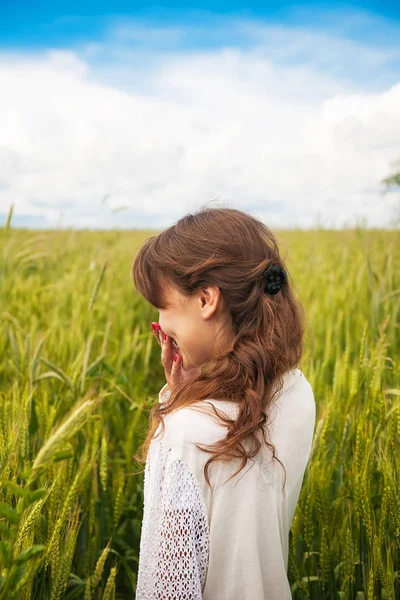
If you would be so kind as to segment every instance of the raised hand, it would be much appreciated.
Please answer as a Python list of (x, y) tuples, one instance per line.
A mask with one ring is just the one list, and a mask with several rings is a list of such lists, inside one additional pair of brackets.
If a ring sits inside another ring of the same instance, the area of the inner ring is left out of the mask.
[(164, 333), (158, 323), (153, 322), (152, 325), (153, 332), (161, 348), (161, 361), (163, 365), (167, 382), (169, 386), (170, 390), (174, 389), (180, 381), (188, 377), (188, 373), (182, 368), (182, 357), (174, 348), (172, 342), (172, 338)]

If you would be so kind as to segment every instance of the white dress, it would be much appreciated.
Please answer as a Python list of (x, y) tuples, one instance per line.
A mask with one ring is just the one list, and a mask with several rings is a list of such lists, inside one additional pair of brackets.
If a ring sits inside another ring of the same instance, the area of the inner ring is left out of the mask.
[[(286, 467), (286, 484), (283, 492), (284, 474), (282, 466), (272, 458), (272, 451), (264, 444), (254, 458), (247, 461), (246, 466), (227, 483), (224, 482), (239, 468), (240, 459), (233, 459), (228, 463), (212, 462), (208, 472), (213, 489), (209, 488), (202, 469), (211, 455), (198, 449), (194, 444), (209, 445), (226, 436), (227, 428), (217, 423), (212, 416), (203, 412), (205, 408), (212, 411), (211, 403), (231, 418), (236, 415), (237, 403), (208, 399), (186, 408), (179, 409), (165, 417), (165, 432), (151, 442), (144, 472), (144, 501), (136, 595), (137, 600), (292, 600), (287, 573), (289, 534), (305, 471), (310, 455), (315, 424), (316, 408), (312, 388), (300, 369), (295, 369), (284, 375), (284, 385), (270, 412), (269, 438), (275, 445), (277, 455)], [(170, 395), (167, 383), (159, 393), (160, 404)]]

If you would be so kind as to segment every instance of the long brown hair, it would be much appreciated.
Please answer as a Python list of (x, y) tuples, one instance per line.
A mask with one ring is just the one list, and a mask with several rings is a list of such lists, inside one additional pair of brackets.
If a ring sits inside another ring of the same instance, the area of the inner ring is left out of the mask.
[[(167, 282), (182, 294), (189, 297), (202, 287), (212, 285), (220, 287), (224, 315), (229, 315), (234, 335), (234, 342), (230, 351), (218, 349), (207, 364), (202, 366), (201, 373), (183, 380), (172, 391), (167, 403), (155, 403), (150, 412), (150, 424), (148, 434), (135, 459), (141, 463), (145, 463), (151, 440), (161, 422), (160, 436), (164, 431), (164, 416), (176, 410), (207, 399), (221, 399), (238, 403), (237, 419), (233, 420), (222, 415), (213, 407), (221, 422), (228, 426), (228, 436), (207, 449), (195, 446), (213, 456), (205, 463), (204, 472), (207, 483), (211, 487), (208, 471), (210, 463), (217, 460), (227, 461), (233, 458), (242, 458), (240, 467), (232, 477), (243, 469), (248, 459), (256, 455), (262, 444), (257, 434), (261, 429), (265, 442), (284, 469), (286, 482), (286, 469), (277, 456), (275, 446), (265, 438), (265, 424), (268, 418), (268, 409), (283, 386), (283, 376), (298, 365), (302, 355), (305, 323), (303, 306), (295, 297), (291, 288), (291, 278), (280, 254), (276, 238), (265, 224), (245, 212), (231, 208), (202, 207), (197, 213), (188, 214), (157, 235), (147, 239), (137, 253), (132, 264), (132, 276), (137, 291), (154, 307), (166, 309), (168, 300), (163, 295), (163, 283)], [(272, 262), (286, 270), (287, 282), (276, 295), (264, 294), (265, 281), (263, 273)], [(255, 444), (252, 450), (246, 451), (243, 443), (247, 439)]]

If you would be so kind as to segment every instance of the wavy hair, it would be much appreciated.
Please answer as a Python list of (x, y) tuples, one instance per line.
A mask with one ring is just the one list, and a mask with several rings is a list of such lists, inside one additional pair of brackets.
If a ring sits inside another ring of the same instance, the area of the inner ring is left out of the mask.
[[(199, 373), (181, 381), (171, 392), (168, 402), (157, 403), (151, 408), (149, 431), (135, 458), (140, 464), (145, 462), (152, 438), (161, 422), (160, 436), (164, 431), (164, 417), (173, 411), (207, 399), (221, 399), (235, 402), (238, 406), (237, 419), (230, 419), (220, 413), (212, 406), (215, 413), (228, 430), (227, 437), (207, 448), (196, 447), (213, 455), (205, 463), (204, 473), (207, 483), (211, 487), (208, 470), (213, 461), (221, 460), (225, 462), (238, 457), (242, 459), (239, 468), (228, 481), (243, 469), (247, 461), (257, 454), (262, 444), (257, 434), (261, 430), (266, 445), (284, 469), (286, 485), (286, 469), (277, 456), (275, 447), (265, 436), (269, 408), (283, 387), (283, 376), (298, 365), (302, 355), (305, 329), (304, 309), (292, 292), (290, 275), (280, 255), (276, 238), (265, 224), (248, 214), (237, 209), (204, 207), (194, 214), (189, 213), (161, 233), (146, 240), (137, 253), (132, 264), (132, 277), (137, 291), (154, 307), (167, 308), (169, 299), (163, 296), (163, 284), (168, 283), (188, 298), (203, 286), (219, 286), (223, 312), (222, 326), (229, 320), (233, 329), (234, 342), (230, 350), (218, 348), (207, 364), (202, 366)], [(265, 282), (263, 273), (273, 262), (286, 270), (287, 282), (276, 295), (264, 294)], [(245, 439), (253, 442), (253, 449), (245, 449)]]

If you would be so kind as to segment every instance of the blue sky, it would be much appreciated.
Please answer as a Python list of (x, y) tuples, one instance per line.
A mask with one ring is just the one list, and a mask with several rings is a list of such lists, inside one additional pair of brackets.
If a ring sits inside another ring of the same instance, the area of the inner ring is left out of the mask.
[[(368, 15), (372, 20), (381, 19), (380, 25), (370, 27), (369, 35), (378, 34), (384, 18), (388, 23), (400, 21), (400, 5), (397, 1), (387, 0), (363, 0), (355, 3), (335, 2), (305, 2), (276, 3), (261, 1), (246, 1), (245, 6), (242, 1), (234, 0), (228, 3), (221, 0), (202, 0), (200, 9), (198, 2), (191, 1), (147, 4), (143, 6), (143, 2), (121, 1), (69, 0), (49, 2), (33, 2), (29, 0), (2, 0), (0, 7), (0, 43), (2, 48), (41, 48), (47, 45), (59, 47), (101, 36), (111, 22), (133, 17), (147, 20), (156, 23), (188, 23), (212, 15), (234, 15), (249, 18), (257, 18), (266, 19), (270, 22), (283, 25), (318, 25), (329, 20), (331, 26), (335, 26), (349, 14)], [(352, 37), (357, 38), (365, 34), (367, 29), (362, 25), (358, 28), (352, 23)], [(345, 30), (345, 23), (340, 24)]]
[(9, 205), (14, 202), (14, 225), (30, 227), (166, 227), (188, 211), (214, 200), (247, 210), (275, 227), (311, 227), (318, 222), (331, 227), (350, 226), (361, 221), (371, 226), (390, 226), (398, 213), (399, 199), (395, 190), (383, 195), (382, 178), (388, 175), (400, 157), (400, 8), (393, 2), (324, 3), (316, 2), (283, 4), (202, 2), (202, 8), (190, 3), (138, 6), (131, 2), (74, 2), (33, 3), (17, 1), (0, 3), (0, 86), (4, 91), (0, 98), (0, 223), (5, 221)]

